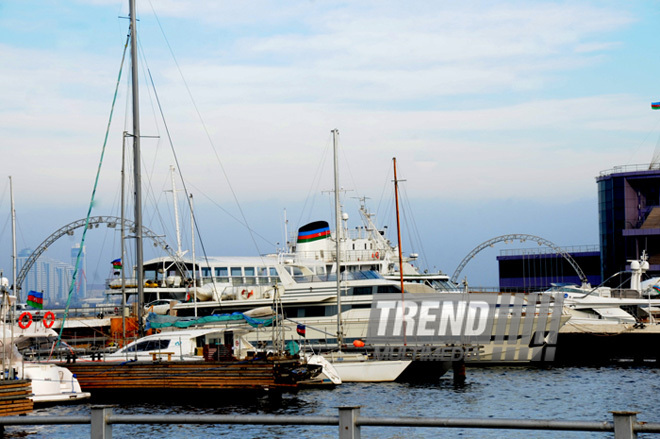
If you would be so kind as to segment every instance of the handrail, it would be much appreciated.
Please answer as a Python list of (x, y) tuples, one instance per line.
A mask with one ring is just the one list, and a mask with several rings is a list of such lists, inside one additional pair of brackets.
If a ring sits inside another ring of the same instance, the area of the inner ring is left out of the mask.
[(451, 418), (395, 417), (380, 417), (360, 416), (360, 406), (338, 407), (338, 416), (283, 415), (192, 415), (188, 414), (172, 415), (133, 415), (113, 414), (113, 406), (92, 406), (90, 416), (12, 416), (0, 417), (0, 426), (33, 425), (62, 425), (89, 424), (91, 428), (91, 438), (112, 439), (112, 426), (122, 424), (197, 424), (294, 425), (338, 426), (338, 435), (339, 439), (360, 438), (361, 427), (419, 427), (481, 429), (574, 431), (614, 432), (617, 439), (631, 439), (637, 437), (636, 432), (660, 433), (660, 423), (637, 422), (637, 412), (629, 411), (611, 411), (613, 421), (554, 420), (543, 419)]

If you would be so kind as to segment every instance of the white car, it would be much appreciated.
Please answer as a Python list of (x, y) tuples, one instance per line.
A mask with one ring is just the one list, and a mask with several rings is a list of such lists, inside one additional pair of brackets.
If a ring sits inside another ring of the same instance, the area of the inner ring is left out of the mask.
[(153, 301), (144, 306), (147, 312), (152, 312), (159, 315), (169, 315), (171, 308), (179, 301), (171, 299), (162, 299)]

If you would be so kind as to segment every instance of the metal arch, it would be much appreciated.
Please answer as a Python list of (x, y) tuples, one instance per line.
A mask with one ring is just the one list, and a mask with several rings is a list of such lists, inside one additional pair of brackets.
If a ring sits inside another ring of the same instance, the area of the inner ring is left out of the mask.
[(506, 241), (520, 240), (521, 242), (527, 240), (533, 241), (551, 248), (558, 254), (568, 261), (575, 271), (583, 284), (589, 284), (588, 279), (574, 259), (567, 253), (553, 243), (538, 236), (523, 234), (511, 234), (509, 235), (504, 235), (493, 238), (481, 244), (471, 251), (461, 262), (454, 273), (451, 279), (452, 282), (457, 283), (460, 274), (469, 261), (478, 253), (485, 248), (491, 246), (496, 243)]
[[(62, 227), (52, 234), (38, 246), (36, 250), (31, 254), (21, 269), (16, 280), (17, 287), (20, 287), (32, 266), (41, 255), (51, 245), (60, 238), (65, 235), (72, 235), (75, 229), (83, 227), (88, 224), (89, 229), (100, 224), (107, 224), (109, 228), (121, 223), (121, 218), (112, 216), (98, 216), (89, 218), (89, 222), (85, 219), (78, 220)], [(143, 236), (149, 238), (156, 244), (166, 251), (177, 262), (179, 259), (168, 244), (152, 231), (142, 226)], [(135, 225), (133, 221), (124, 218), (123, 225), (128, 230), (135, 230)]]

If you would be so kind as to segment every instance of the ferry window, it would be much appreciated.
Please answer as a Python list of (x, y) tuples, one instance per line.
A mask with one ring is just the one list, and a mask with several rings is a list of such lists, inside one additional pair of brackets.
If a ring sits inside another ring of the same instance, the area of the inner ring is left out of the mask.
[(382, 286), (378, 286), (377, 293), (380, 294), (393, 294), (400, 293), (400, 290), (395, 287), (392, 285), (380, 285)]
[(246, 283), (250, 285), (254, 285), (255, 283), (255, 268), (253, 267), (244, 267), (244, 270), (246, 278)]
[(228, 282), (229, 279), (228, 274), (228, 268), (226, 267), (216, 267), (215, 270), (215, 276), (219, 282)]
[(303, 274), (302, 270), (298, 267), (292, 267), (293, 271), (292, 275), (295, 276), (303, 276)]
[(353, 295), (371, 295), (372, 293), (372, 287), (370, 286), (365, 286), (361, 287), (354, 287), (353, 290)]
[(202, 267), (202, 276), (205, 277), (211, 277), (211, 268), (209, 267)]
[(276, 268), (272, 267), (270, 267), (269, 270), (270, 276), (277, 276), (277, 272)]
[(231, 267), (231, 276), (234, 277), (240, 277), (242, 276), (242, 272), (241, 267)]

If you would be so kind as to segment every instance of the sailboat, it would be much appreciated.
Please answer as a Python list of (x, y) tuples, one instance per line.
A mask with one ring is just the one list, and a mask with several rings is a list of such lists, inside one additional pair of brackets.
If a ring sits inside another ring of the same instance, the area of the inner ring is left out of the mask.
[(336, 291), (337, 313), (337, 351), (322, 354), (334, 367), (343, 382), (378, 382), (395, 381), (410, 365), (412, 361), (408, 359), (394, 360), (377, 360), (364, 353), (354, 352), (349, 353), (342, 351), (344, 331), (342, 322), (341, 265), (341, 218), (340, 211), (337, 143), (338, 129), (332, 130), (333, 140), (334, 172), (334, 193), (336, 237)]

